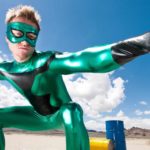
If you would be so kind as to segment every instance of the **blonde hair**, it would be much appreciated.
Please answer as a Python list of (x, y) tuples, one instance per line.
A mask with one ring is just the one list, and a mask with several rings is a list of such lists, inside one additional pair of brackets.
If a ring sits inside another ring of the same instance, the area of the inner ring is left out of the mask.
[(19, 5), (17, 6), (12, 8), (8, 10), (6, 14), (5, 23), (7, 23), (11, 22), (13, 18), (17, 17), (21, 17), (31, 21), (36, 24), (39, 29), (40, 29), (40, 25), (39, 24), (41, 20), (41, 18), (39, 14), (32, 6), (24, 5)]

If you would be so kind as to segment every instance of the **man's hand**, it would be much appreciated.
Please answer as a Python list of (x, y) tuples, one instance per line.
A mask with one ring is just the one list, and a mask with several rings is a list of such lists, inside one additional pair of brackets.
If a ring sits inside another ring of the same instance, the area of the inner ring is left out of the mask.
[(128, 63), (126, 62), (130, 61), (138, 56), (145, 54), (150, 52), (150, 32), (148, 32), (143, 35), (128, 39), (127, 40), (116, 43), (117, 44), (111, 47), (112, 51), (112, 54), (114, 59), (117, 63), (122, 65), (123, 64)]

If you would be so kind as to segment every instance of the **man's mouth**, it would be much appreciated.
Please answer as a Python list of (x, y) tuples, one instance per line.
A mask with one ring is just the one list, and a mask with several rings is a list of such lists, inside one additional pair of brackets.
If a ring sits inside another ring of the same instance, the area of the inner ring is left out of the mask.
[(19, 47), (19, 49), (25, 50), (29, 50), (29, 48), (27, 47)]

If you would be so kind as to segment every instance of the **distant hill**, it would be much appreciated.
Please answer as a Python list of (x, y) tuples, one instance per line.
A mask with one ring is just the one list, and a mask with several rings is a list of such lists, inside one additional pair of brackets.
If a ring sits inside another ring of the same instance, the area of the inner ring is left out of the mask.
[(12, 128), (5, 128), (4, 131), (4, 133), (9, 134), (17, 133), (18, 134), (31, 134), (46, 135), (64, 135), (64, 131), (62, 130), (52, 130), (38, 131), (29, 131), (23, 130)]
[[(11, 134), (15, 133), (22, 134), (22, 133), (27, 134), (31, 134), (46, 135), (55, 135), (64, 136), (64, 131), (60, 130), (55, 130), (39, 131), (38, 132), (32, 131), (34, 132), (29, 131), (21, 130), (11, 128), (7, 128), (3, 130), (5, 131), (4, 132), (7, 134)], [(125, 133), (126, 137), (131, 138), (150, 138), (150, 129), (144, 129), (136, 127), (133, 127), (127, 130), (125, 128)], [(106, 133), (102, 131), (88, 130), (89, 136), (92, 137), (106, 137), (105, 134)]]
[(144, 129), (136, 127), (133, 127), (127, 130), (125, 130), (126, 137), (130, 137), (133, 138), (131, 137), (142, 138), (150, 138), (150, 129)]

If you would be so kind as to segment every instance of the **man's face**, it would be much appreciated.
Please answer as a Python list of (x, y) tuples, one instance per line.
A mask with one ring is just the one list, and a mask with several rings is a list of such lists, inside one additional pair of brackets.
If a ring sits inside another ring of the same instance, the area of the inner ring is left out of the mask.
[(32, 55), (35, 49), (36, 39), (37, 41), (38, 32), (37, 25), (31, 21), (20, 17), (15, 17), (8, 25), (7, 30), (7, 34), (6, 41), (8, 44), (9, 48), (13, 55), (16, 60), (22, 62), (28, 60)]

